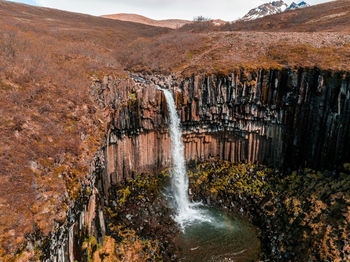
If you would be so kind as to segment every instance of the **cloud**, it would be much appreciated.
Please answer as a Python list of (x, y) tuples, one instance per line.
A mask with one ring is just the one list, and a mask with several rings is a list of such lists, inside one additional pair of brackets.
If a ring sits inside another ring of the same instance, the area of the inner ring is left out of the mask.
[[(272, 0), (189, 0), (106, 0), (36, 0), (37, 5), (76, 12), (98, 15), (120, 13), (136, 13), (155, 19), (179, 18), (184, 19), (192, 19), (193, 17), (201, 15), (207, 17), (215, 19), (234, 20), (244, 15), (251, 9)], [(314, 4), (326, 1), (322, 0), (310, 0), (309, 3)], [(293, 0), (288, 0), (287, 3), (291, 3)], [(28, 2), (33, 0), (24, 0)]]

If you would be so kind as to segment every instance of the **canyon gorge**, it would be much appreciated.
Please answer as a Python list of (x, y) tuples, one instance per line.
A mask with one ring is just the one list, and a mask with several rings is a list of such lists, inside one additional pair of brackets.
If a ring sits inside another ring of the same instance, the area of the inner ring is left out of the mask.
[[(285, 12), (255, 20), (213, 25), (204, 21), (187, 22), (182, 28), (172, 29), (18, 4), (0, 0), (0, 180), (0, 262), (15, 261), (75, 262), (106, 261), (196, 261), (202, 257), (210, 260), (212, 248), (219, 252), (214, 257), (226, 261), (221, 255), (231, 252), (237, 261), (350, 261), (350, 69), (349, 0), (341, 0)], [(171, 206), (174, 196), (173, 167), (180, 169), (185, 180), (180, 187), (188, 205), (200, 203), (214, 217), (225, 222), (225, 228), (201, 228), (193, 236), (177, 223), (178, 209)], [(206, 233), (215, 239), (218, 231), (226, 245), (201, 245), (207, 240), (195, 238)], [(180, 121), (176, 125), (177, 144), (183, 144), (183, 149), (174, 154), (173, 118)]]
[(52, 236), (49, 261), (73, 260), (76, 249), (81, 249), (82, 231), (86, 225), (88, 235), (92, 235), (101, 242), (108, 231), (105, 212), (114, 189), (122, 182), (134, 179), (138, 174), (156, 174), (171, 166), (171, 144), (168, 129), (169, 121), (167, 104), (163, 92), (156, 87), (161, 86), (173, 92), (183, 131), (184, 152), (187, 163), (192, 166), (202, 162), (221, 160), (234, 162), (261, 163), (274, 168), (295, 170), (299, 168), (312, 167), (318, 170), (324, 168), (332, 169), (336, 168), (349, 160), (349, 149), (350, 75), (342, 72), (321, 71), (316, 69), (301, 69), (297, 70), (279, 70), (238, 71), (228, 75), (199, 75), (181, 79), (172, 75), (166, 76), (142, 74), (133, 74), (127, 79), (120, 79), (110, 76), (94, 80), (91, 87), (97, 101), (106, 111), (109, 121), (104, 145), (96, 156), (91, 177), (88, 193), (68, 215), (72, 219)]

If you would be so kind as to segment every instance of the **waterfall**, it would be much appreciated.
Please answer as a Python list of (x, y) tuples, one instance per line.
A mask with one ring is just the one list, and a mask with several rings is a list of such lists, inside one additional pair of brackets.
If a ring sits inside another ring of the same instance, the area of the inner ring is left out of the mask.
[(166, 99), (170, 122), (169, 129), (171, 141), (171, 150), (173, 169), (171, 179), (171, 189), (174, 200), (174, 204), (176, 211), (176, 215), (175, 219), (181, 226), (183, 228), (187, 225), (195, 221), (211, 221), (209, 217), (201, 210), (195, 208), (201, 204), (199, 203), (191, 203), (188, 196), (189, 182), (185, 164), (184, 151), (184, 145), (182, 141), (182, 133), (180, 125), (180, 119), (177, 113), (174, 99), (172, 93), (168, 90), (159, 88), (164, 94)]
[(171, 151), (173, 163), (174, 168), (172, 176), (172, 190), (176, 203), (176, 207), (179, 213), (183, 214), (189, 209), (190, 203), (187, 192), (189, 187), (188, 182), (188, 178), (186, 169), (185, 165), (184, 152), (184, 146), (181, 138), (182, 134), (180, 127), (180, 121), (179, 117), (177, 113), (175, 103), (172, 94), (167, 90), (163, 90), (167, 103), (169, 114), (170, 123), (169, 128), (170, 135), (171, 141)]

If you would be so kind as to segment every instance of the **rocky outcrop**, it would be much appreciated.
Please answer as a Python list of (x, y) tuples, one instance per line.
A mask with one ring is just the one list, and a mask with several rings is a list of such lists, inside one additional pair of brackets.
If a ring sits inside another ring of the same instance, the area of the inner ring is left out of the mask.
[(248, 21), (253, 20), (264, 17), (270, 15), (277, 14), (285, 11), (288, 7), (288, 5), (283, 1), (274, 1), (272, 2), (266, 3), (261, 5), (256, 8), (252, 9), (243, 17), (239, 20), (246, 21)]
[(108, 108), (106, 112), (110, 118), (105, 156), (107, 160), (104, 185), (106, 188), (132, 176), (133, 173), (155, 171), (170, 164), (170, 143), (167, 130), (168, 122), (166, 100), (156, 85), (173, 90), (177, 107), (182, 123), (186, 160), (203, 161), (213, 159), (221, 159), (235, 161), (259, 162), (276, 167), (297, 167), (301, 166), (322, 167), (332, 167), (350, 160), (349, 149), (350, 77), (348, 73), (321, 71), (316, 69), (300, 70), (296, 71), (290, 70), (259, 70), (255, 72), (238, 71), (229, 75), (194, 76), (182, 80), (172, 76), (158, 76), (138, 75), (122, 83), (107, 77), (102, 81), (96, 81), (92, 88), (100, 93), (101, 103)]
[[(54, 230), (48, 237), (43, 236), (39, 231), (27, 236), (27, 246), (22, 252), (22, 257), (35, 257), (35, 261), (58, 262), (71, 261), (69, 262), (80, 261), (88, 261), (86, 252), (83, 248), (83, 244), (87, 237), (94, 236), (101, 244), (106, 233), (105, 219), (103, 213), (103, 195), (107, 193), (97, 187), (101, 178), (102, 171), (105, 167), (105, 162), (103, 156), (103, 151), (98, 151), (91, 165), (87, 182), (82, 185), (82, 191), (80, 197), (69, 204), (70, 206), (67, 212), (65, 223), (56, 223)], [(18, 260), (21, 261), (30, 261), (29, 260)]]
[(77, 200), (68, 213), (66, 224), (57, 226), (56, 233), (51, 235), (44, 249), (47, 261), (72, 261), (76, 258), (83, 262), (86, 255), (81, 248), (85, 237), (91, 235), (101, 242), (106, 232), (106, 218), (102, 211), (114, 197), (110, 196), (121, 182), (133, 178), (138, 174), (157, 172), (171, 165), (170, 140), (168, 133), (169, 122), (166, 101), (164, 95), (156, 86), (172, 89), (182, 124), (186, 160), (196, 162), (216, 159), (229, 160), (235, 162), (257, 162), (276, 167), (296, 168), (304, 166), (320, 168), (336, 167), (341, 163), (349, 162), (350, 130), (350, 77), (348, 73), (322, 71), (314, 69), (296, 71), (290, 70), (261, 70), (253, 72), (238, 71), (228, 75), (200, 75), (181, 79), (171, 76), (134, 75), (129, 79), (106, 77), (102, 80), (95, 80), (92, 86), (92, 91), (97, 102), (104, 108), (109, 120), (108, 123), (105, 143), (96, 158), (90, 176), (91, 183), (86, 186), (81, 198)]
[(249, 21), (261, 18), (267, 16), (281, 13), (289, 10), (293, 10), (303, 8), (311, 6), (310, 5), (303, 1), (297, 4), (298, 3), (293, 2), (289, 5), (283, 1), (275, 1), (267, 3), (266, 3), (259, 6), (255, 8), (250, 10), (247, 14), (240, 19), (238, 20), (245, 21)]

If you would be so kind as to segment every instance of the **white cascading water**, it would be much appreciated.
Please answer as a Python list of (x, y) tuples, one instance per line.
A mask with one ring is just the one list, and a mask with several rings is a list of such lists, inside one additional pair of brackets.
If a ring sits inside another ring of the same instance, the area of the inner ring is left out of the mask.
[(180, 120), (176, 110), (175, 102), (172, 93), (167, 90), (159, 88), (164, 93), (167, 103), (167, 107), (169, 112), (170, 126), (171, 150), (173, 166), (174, 166), (172, 175), (171, 188), (175, 202), (176, 214), (175, 220), (183, 228), (195, 221), (205, 221), (209, 222), (212, 220), (201, 210), (195, 208), (201, 204), (197, 203), (191, 203), (188, 196), (189, 182), (185, 164), (184, 153), (184, 146), (182, 140), (182, 134), (180, 126)]

